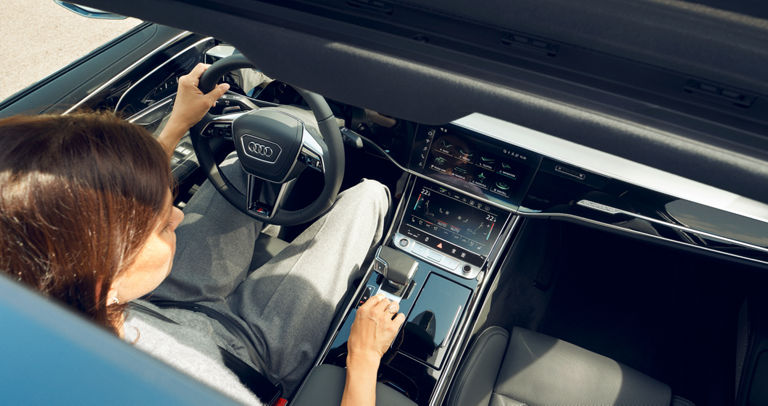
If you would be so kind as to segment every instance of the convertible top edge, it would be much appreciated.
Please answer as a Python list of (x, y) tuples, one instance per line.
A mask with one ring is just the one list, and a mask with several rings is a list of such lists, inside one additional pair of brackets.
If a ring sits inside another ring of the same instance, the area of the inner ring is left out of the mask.
[[(411, 41), (410, 46), (400, 38), (370, 30), (366, 31), (319, 17), (267, 4), (258, 4), (259, 9), (245, 16), (213, 8), (214, 2), (189, 2), (180, 13), (176, 2), (138, 0), (129, 4), (108, 2), (101, 0), (86, 0), (81, 3), (213, 36), (230, 42), (257, 63), (262, 71), (336, 100), (422, 123), (446, 123), (474, 112), (479, 112), (728, 191), (757, 201), (768, 202), (768, 189), (752, 187), (768, 182), (768, 146), (757, 134), (683, 114), (670, 114), (669, 109), (654, 109), (644, 103), (629, 104), (620, 109), (612, 106), (627, 100), (581, 87), (585, 96), (574, 96), (533, 83), (518, 82), (501, 87), (487, 81), (488, 77), (468, 76), (466, 72), (479, 73), (470, 66), (462, 72), (461, 60), (447, 61), (449, 54), (433, 52), (437, 57), (426, 56), (431, 66), (416, 63), (424, 46)], [(327, 38), (302, 32), (302, 26), (326, 22), (322, 32), (331, 37), (331, 27), (342, 31), (349, 28), (349, 35)], [(599, 103), (575, 103), (600, 94), (604, 97)], [(659, 115), (663, 120), (637, 116), (637, 111)], [(732, 141), (747, 138), (757, 140), (747, 144)], [(274, 18), (274, 13), (281, 13), (282, 19)], [(407, 60), (392, 54), (407, 55)], [(729, 131), (733, 137), (722, 139)], [(561, 83), (549, 82), (550, 87)]]

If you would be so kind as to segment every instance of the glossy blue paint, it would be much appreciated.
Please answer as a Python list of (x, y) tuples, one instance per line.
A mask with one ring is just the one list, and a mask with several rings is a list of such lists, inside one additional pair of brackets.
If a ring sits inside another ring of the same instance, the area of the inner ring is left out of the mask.
[(224, 405), (236, 403), (223, 395), (162, 363), (75, 314), (29, 290), (4, 276), (0, 275), (0, 372), (0, 404), (67, 404), (88, 405), (103, 404)]

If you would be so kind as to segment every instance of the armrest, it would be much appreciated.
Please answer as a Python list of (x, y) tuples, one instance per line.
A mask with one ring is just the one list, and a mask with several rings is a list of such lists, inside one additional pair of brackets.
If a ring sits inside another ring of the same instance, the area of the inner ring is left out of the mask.
[[(290, 406), (338, 406), (341, 402), (345, 384), (346, 374), (345, 369), (337, 366), (325, 364), (313, 368), (294, 400), (290, 402)], [(381, 383), (377, 383), (376, 392), (376, 406), (416, 406), (416, 404), (395, 390)]]

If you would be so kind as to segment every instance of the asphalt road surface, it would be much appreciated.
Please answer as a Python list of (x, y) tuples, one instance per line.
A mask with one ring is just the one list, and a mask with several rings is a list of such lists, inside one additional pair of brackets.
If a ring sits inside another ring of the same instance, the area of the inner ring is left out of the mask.
[(85, 18), (69, 11), (56, 4), (51, 0), (0, 0), (0, 56), (4, 65), (0, 69), (0, 101), (22, 89), (44, 78), (140, 23), (138, 19), (112, 20), (102, 20)]

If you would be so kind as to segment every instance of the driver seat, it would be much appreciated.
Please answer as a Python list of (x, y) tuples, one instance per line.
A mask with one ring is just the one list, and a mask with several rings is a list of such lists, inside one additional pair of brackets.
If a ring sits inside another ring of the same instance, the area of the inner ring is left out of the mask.
[(669, 386), (613, 360), (561, 340), (522, 328), (516, 327), (510, 332), (500, 327), (490, 327), (480, 333), (468, 352), (460, 367), (447, 401), (448, 406), (481, 406), (591, 405), (693, 406), (692, 402), (673, 395)]

